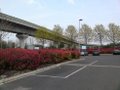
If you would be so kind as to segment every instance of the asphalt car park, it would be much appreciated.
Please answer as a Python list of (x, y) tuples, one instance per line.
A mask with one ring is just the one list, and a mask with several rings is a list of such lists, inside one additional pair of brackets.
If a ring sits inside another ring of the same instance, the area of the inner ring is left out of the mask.
[(46, 71), (38, 73), (36, 73), (27, 77), (4, 84), (0, 86), (0, 90), (120, 90), (120, 56), (108, 55), (102, 55), (100, 56), (89, 56), (81, 57), (85, 59), (84, 60), (80, 60), (69, 63), (64, 64)]

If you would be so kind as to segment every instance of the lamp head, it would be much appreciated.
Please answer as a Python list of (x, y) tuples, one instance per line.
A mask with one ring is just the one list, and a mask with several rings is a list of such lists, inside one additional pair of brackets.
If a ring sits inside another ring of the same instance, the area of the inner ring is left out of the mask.
[(79, 21), (83, 21), (83, 19), (79, 19)]

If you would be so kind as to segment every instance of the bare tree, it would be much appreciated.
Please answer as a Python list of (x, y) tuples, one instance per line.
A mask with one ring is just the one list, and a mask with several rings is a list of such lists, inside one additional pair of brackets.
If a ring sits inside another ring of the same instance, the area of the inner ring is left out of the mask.
[(103, 41), (105, 38), (105, 29), (103, 25), (101, 23), (100, 25), (96, 25), (94, 28), (94, 39), (95, 41), (99, 41), (101, 46), (103, 45)]
[(76, 28), (72, 25), (69, 25), (66, 30), (65, 33), (65, 35), (71, 39), (72, 40), (76, 40), (76, 39), (78, 35)]
[[(9, 35), (9, 33), (5, 31), (3, 31), (6, 29), (8, 29), (10, 27), (6, 25), (9, 24), (10, 25), (10, 23), (8, 23), (8, 22), (1, 19), (0, 20), (0, 48), (2, 48), (2, 42), (5, 37)], [(1, 17), (4, 18), (1, 12), (0, 13)], [(4, 30), (2, 29), (4, 28)]]
[(46, 39), (41, 38), (37, 39), (39, 38), (36, 38), (36, 41), (43, 46), (41, 47), (44, 48), (45, 47)]
[(0, 30), (0, 41), (2, 41), (8, 34), (8, 32), (3, 32), (5, 31)]
[(107, 26), (110, 28), (106, 31), (106, 35), (109, 40), (114, 44), (114, 46), (118, 43), (120, 42), (120, 26), (113, 24), (115, 23), (111, 23)]
[(79, 33), (80, 40), (84, 41), (86, 45), (93, 39), (93, 32), (91, 27), (86, 24), (83, 24), (81, 29)]
[(57, 34), (61, 34), (62, 36), (63, 32), (63, 28), (59, 25), (54, 25), (53, 31), (57, 33)]
[(9, 33), (1, 30), (0, 28), (0, 48), (2, 48), (2, 44), (3, 40), (6, 36), (8, 36)]
[(42, 29), (38, 29), (36, 33), (36, 41), (41, 44), (42, 44), (42, 48), (44, 48), (46, 41), (47, 35), (48, 37), (47, 32), (45, 28), (40, 28)]
[[(76, 41), (78, 36), (78, 33), (76, 29), (73, 25), (69, 25), (66, 30), (65, 33), (65, 37), (66, 35), (69, 39), (70, 38), (71, 41)], [(71, 42), (71, 47), (73, 47), (74, 43)]]

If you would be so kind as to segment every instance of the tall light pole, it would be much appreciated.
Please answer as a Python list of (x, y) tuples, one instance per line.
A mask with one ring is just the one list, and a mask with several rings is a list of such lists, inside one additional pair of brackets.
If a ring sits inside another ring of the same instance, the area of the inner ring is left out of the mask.
[[(83, 19), (79, 19), (79, 32), (78, 32), (80, 35), (80, 22), (84, 20)], [(79, 50), (80, 48), (80, 42), (79, 39), (80, 41), (80, 36), (78, 36), (79, 46)]]
[(83, 19), (79, 19), (79, 33), (80, 31), (80, 22), (84, 20)]

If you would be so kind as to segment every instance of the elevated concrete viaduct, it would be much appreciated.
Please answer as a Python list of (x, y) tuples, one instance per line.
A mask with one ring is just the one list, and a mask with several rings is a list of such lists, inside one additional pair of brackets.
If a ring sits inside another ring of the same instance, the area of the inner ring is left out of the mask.
[[(24, 44), (25, 39), (29, 36), (35, 36), (36, 29), (37, 30), (40, 28), (42, 28), (42, 26), (37, 25), (21, 19), (15, 17), (2, 13), (0, 13), (0, 30), (8, 32), (17, 33), (16, 36), (19, 40), (20, 42), (20, 47), (23, 48), (25, 47), (25, 42)], [(67, 38), (65, 36), (62, 38), (65, 38), (67, 42), (71, 43), (71, 41)], [(79, 43), (73, 42), (77, 44)]]

